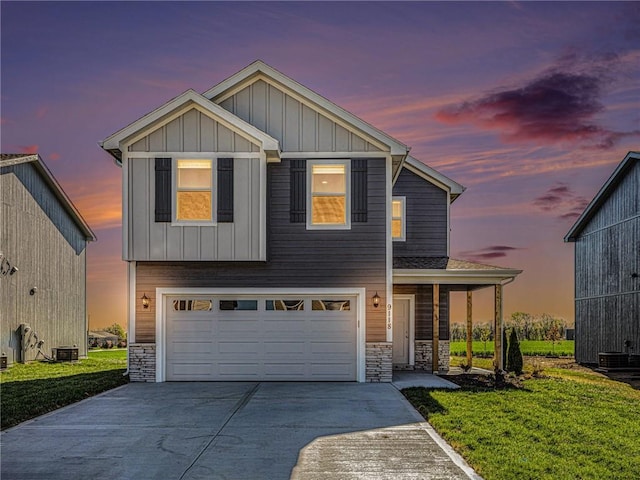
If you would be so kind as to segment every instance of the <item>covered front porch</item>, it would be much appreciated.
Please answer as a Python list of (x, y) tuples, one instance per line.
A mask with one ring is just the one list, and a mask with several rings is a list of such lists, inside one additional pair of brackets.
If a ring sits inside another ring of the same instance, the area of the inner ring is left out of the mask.
[(450, 292), (459, 291), (466, 292), (467, 365), (472, 366), (473, 291), (485, 288), (494, 288), (494, 365), (502, 369), (502, 343), (504, 286), (511, 282), (523, 271), (444, 257), (395, 257), (394, 262), (393, 276), (394, 290), (393, 338), (393, 353), (392, 360), (394, 369), (409, 369), (429, 371), (435, 373), (444, 373), (449, 370), (450, 310)]

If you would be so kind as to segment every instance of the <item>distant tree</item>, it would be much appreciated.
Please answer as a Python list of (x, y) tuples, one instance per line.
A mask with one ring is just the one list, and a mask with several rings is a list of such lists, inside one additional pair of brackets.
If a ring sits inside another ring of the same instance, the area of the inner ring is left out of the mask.
[(520, 346), (516, 331), (513, 327), (512, 327), (509, 342), (506, 367), (507, 371), (516, 373), (518, 375), (522, 374), (523, 364), (523, 357), (520, 348)]
[(520, 339), (525, 339), (529, 340), (532, 338), (529, 338), (534, 318), (531, 314), (524, 312), (513, 312), (511, 315), (510, 321), (506, 323), (509, 327), (516, 328), (517, 334)]
[(487, 343), (492, 337), (492, 330), (490, 325), (488, 324), (483, 324), (478, 326), (479, 330), (480, 341), (484, 342), (484, 351), (486, 354), (487, 350)]
[(462, 324), (457, 323), (453, 323), (451, 326), (451, 340), (454, 341), (462, 341), (466, 340), (466, 328), (464, 328)]
[(564, 333), (564, 325), (565, 323), (563, 319), (561, 319), (549, 316), (550, 317), (547, 321), (545, 328), (545, 332), (544, 339), (552, 342), (552, 351), (555, 355), (555, 343), (561, 341), (563, 337)]
[(105, 328), (104, 331), (112, 334), (117, 336), (119, 340), (126, 340), (127, 336), (127, 334), (123, 327), (117, 323), (115, 323), (110, 326)]

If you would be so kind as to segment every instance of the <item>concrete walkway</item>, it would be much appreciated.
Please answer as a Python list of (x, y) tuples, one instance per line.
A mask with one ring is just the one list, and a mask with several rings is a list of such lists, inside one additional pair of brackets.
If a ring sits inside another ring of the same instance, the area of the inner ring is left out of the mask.
[(442, 377), (422, 371), (415, 370), (411, 371), (398, 370), (393, 372), (393, 385), (400, 390), (413, 387), (421, 387), (435, 389), (459, 389), (460, 387), (454, 383), (449, 381)]
[(50, 480), (80, 479), (208, 479), (343, 479), (456, 479), (479, 478), (436, 434), (392, 384), (322, 383), (192, 383), (130, 384), (22, 424), (2, 433), (0, 478), (16, 480), (43, 478)]

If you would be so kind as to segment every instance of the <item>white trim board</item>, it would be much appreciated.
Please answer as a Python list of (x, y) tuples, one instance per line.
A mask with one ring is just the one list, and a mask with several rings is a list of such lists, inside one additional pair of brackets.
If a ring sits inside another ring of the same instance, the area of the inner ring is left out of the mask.
[(356, 319), (357, 323), (356, 376), (357, 382), (365, 382), (366, 366), (366, 289), (358, 287), (348, 288), (215, 288), (173, 288), (157, 287), (155, 293), (156, 315), (155, 321), (156, 325), (156, 382), (160, 383), (166, 381), (166, 304), (165, 297), (172, 295), (232, 295), (236, 296), (251, 295), (336, 295), (355, 296), (357, 306)]

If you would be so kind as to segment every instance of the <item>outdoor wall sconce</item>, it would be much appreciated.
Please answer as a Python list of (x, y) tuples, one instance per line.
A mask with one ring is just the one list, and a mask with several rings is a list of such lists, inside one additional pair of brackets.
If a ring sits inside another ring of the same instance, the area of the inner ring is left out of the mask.
[(37, 292), (38, 291), (37, 287), (32, 287), (29, 292), (31, 296), (34, 296)]
[(380, 299), (381, 299), (376, 290), (376, 292), (372, 298), (374, 308), (378, 308), (380, 304)]
[(142, 301), (142, 305), (144, 309), (148, 309), (149, 307), (149, 299), (146, 295), (146, 293), (143, 293), (143, 295), (141, 298)]

